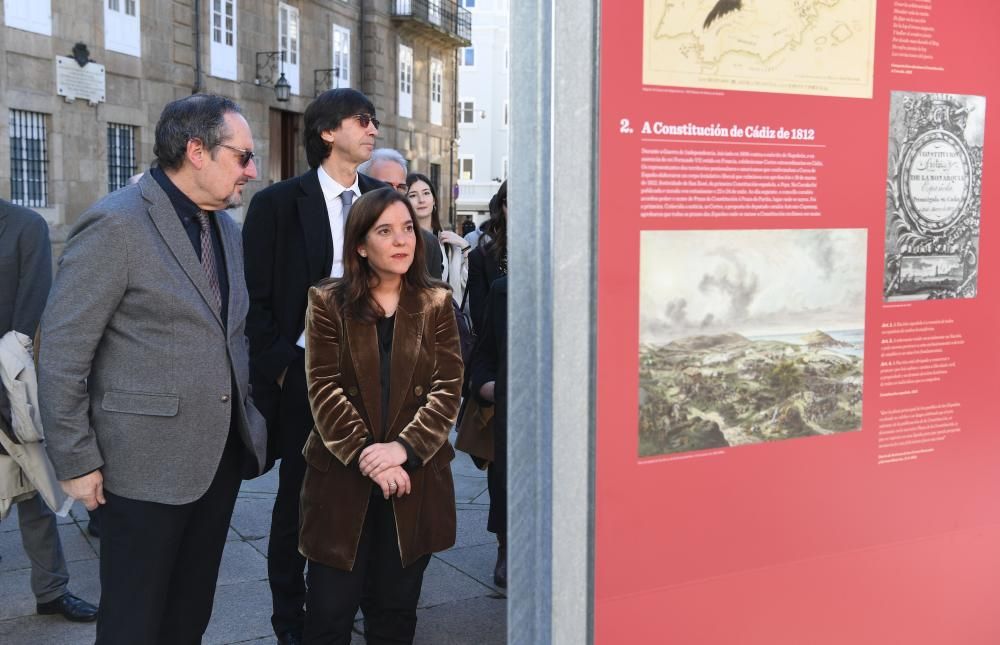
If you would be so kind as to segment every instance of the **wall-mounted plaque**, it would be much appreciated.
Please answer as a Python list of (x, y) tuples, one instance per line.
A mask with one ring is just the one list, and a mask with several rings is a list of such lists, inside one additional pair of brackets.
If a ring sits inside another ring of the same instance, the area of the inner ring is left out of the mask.
[(87, 62), (84, 66), (79, 65), (76, 59), (70, 57), (56, 56), (56, 69), (57, 95), (65, 97), (67, 103), (77, 99), (85, 100), (92, 106), (105, 101), (106, 87), (105, 66), (92, 62)]

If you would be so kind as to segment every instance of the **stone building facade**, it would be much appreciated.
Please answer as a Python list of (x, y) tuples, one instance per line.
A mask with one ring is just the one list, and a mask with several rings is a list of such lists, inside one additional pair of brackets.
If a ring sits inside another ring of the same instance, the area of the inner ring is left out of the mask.
[[(437, 180), (443, 213), (453, 213), (452, 194), (457, 178), (456, 134), (457, 49), (470, 43), (471, 17), (455, 0), (102, 0), (94, 3), (72, 0), (4, 0), (1, 50), (5, 60), (0, 72), (0, 196), (39, 210), (51, 224), (56, 245), (79, 216), (92, 202), (124, 183), (131, 174), (147, 169), (153, 158), (153, 135), (158, 116), (166, 102), (201, 91), (229, 96), (241, 105), (254, 133), (259, 175), (245, 193), (245, 204), (257, 189), (307, 170), (302, 143), (302, 114), (316, 92), (331, 87), (355, 87), (371, 98), (382, 123), (376, 146), (398, 148), (410, 161), (411, 167)], [(66, 99), (56, 58), (74, 56), (74, 51), (89, 71), (104, 66), (103, 95), (91, 104), (86, 98)], [(278, 102), (274, 86), (282, 72), (293, 89), (288, 101)]]

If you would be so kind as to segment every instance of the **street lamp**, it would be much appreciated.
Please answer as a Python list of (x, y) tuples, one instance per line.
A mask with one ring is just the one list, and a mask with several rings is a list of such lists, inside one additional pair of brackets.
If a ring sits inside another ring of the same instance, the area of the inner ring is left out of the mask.
[[(271, 52), (256, 52), (255, 86), (273, 86), (275, 92), (276, 100), (280, 102), (289, 102), (291, 87), (283, 72), (284, 51), (273, 51)], [(275, 58), (279, 65), (279, 78), (272, 84), (273, 75), (275, 71)]]
[(274, 86), (274, 89), (277, 101), (281, 102), (285, 102), (289, 101), (291, 92), (291, 87), (282, 70), (277, 81)]

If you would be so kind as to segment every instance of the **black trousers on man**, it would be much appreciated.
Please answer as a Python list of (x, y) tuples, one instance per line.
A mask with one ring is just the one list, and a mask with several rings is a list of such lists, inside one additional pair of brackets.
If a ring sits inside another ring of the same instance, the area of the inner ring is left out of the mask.
[(105, 490), (106, 503), (100, 510), (102, 524), (100, 566), (102, 593), (98, 617), (96, 645), (199, 645), (211, 616), (219, 568), (240, 483), (245, 450), (236, 430), (232, 430), (212, 484), (201, 498), (188, 504), (174, 505), (128, 499)]
[(271, 620), (275, 634), (282, 636), (289, 633), (301, 636), (304, 623), (304, 607), (306, 596), (304, 575), (306, 560), (298, 551), (299, 511), (299, 499), (306, 467), (302, 450), (313, 424), (305, 379), (304, 354), (288, 365), (280, 397), (277, 418), (280, 429), (277, 441), (277, 455), (280, 459), (278, 488), (272, 513), (268, 550), (268, 576), (272, 597), (273, 612)]
[(304, 641), (305, 645), (350, 645), (353, 622), (360, 606), (365, 618), (365, 640), (368, 645), (407, 645), (412, 644), (417, 622), (416, 610), (420, 594), (424, 572), (430, 560), (429, 554), (419, 558), (408, 567), (402, 566), (391, 500), (384, 500), (380, 488), (373, 486), (353, 570), (345, 571), (310, 561), (307, 575), (308, 587)]

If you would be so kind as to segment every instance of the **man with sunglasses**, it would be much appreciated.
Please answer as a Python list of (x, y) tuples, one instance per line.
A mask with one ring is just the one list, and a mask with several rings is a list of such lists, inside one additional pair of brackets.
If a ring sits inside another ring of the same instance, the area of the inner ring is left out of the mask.
[(106, 196), (81, 215), (69, 237), (41, 324), (39, 396), (48, 452), (65, 491), (99, 513), (101, 524), (100, 580), (102, 589), (96, 644), (200, 643), (211, 615), (219, 567), (241, 479), (262, 473), (266, 457), (266, 427), (249, 398), (249, 361), (244, 322), (249, 308), (239, 228), (223, 209), (239, 205), (244, 184), (256, 177), (251, 131), (238, 106), (222, 96), (194, 95), (167, 104), (154, 131), (157, 164), (136, 183)]
[(307, 394), (304, 363), (304, 323), (308, 288), (323, 278), (343, 275), (343, 229), (352, 204), (361, 194), (387, 185), (356, 171), (359, 165), (371, 157), (379, 124), (373, 103), (355, 89), (343, 88), (325, 91), (308, 106), (304, 115), (304, 142), (310, 171), (258, 191), (249, 205), (243, 231), (247, 283), (251, 301), (247, 330), (250, 341), (251, 371), (255, 399), (268, 421), (270, 459), (280, 458), (279, 485), (273, 510), (268, 550), (268, 572), (273, 602), (272, 626), (281, 644), (301, 643), (305, 602), (304, 559), (298, 551), (299, 495), (305, 470), (302, 450), (313, 421)]

